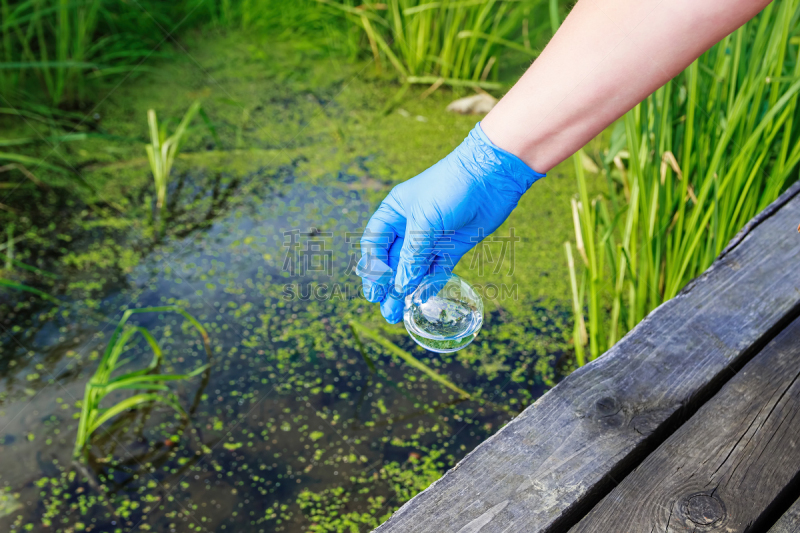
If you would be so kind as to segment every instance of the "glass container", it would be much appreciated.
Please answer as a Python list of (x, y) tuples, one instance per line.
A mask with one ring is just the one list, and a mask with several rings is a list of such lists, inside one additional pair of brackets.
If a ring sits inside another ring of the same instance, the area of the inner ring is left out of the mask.
[(474, 340), (482, 326), (483, 318), (483, 302), (476, 290), (467, 282), (455, 274), (433, 274), (424, 278), (416, 290), (405, 298), (404, 315), (404, 324), (411, 337), (421, 346), (433, 352), (444, 353), (454, 352), (467, 346)]

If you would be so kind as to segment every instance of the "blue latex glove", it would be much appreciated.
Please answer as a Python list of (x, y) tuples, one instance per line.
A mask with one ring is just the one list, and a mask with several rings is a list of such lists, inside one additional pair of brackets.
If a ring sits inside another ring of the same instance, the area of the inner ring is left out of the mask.
[(390, 324), (402, 320), (404, 296), (412, 292), (427, 273), (449, 272), (467, 252), (498, 228), (517, 205), (520, 198), (534, 182), (545, 175), (534, 171), (516, 156), (494, 145), (477, 124), (464, 141), (445, 158), (415, 177), (394, 187), (370, 219), (361, 241), (362, 256), (369, 253), (392, 268), (394, 276), (382, 276), (377, 282), (363, 278), (363, 292), (370, 302), (380, 302), (382, 314)]

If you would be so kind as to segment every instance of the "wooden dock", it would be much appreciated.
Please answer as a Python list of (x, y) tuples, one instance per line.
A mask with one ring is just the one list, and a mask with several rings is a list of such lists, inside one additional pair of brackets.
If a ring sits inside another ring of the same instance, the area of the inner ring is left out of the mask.
[(477, 448), (433, 485), (408, 502), (375, 531), (382, 533), (544, 533), (757, 532), (800, 533), (800, 233), (800, 184), (796, 184), (742, 230), (707, 272), (653, 312), (604, 356), (576, 371)]

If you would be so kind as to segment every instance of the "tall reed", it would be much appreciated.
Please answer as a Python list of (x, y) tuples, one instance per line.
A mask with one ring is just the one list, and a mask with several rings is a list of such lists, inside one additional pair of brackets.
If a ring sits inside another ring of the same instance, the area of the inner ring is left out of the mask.
[(588, 339), (576, 327), (575, 342), (580, 348), (588, 340), (588, 360), (593, 359), (612, 346), (659, 304), (675, 296), (686, 283), (705, 270), (744, 224), (777, 197), (789, 179), (794, 179), (800, 155), (800, 132), (797, 101), (800, 84), (797, 38), (800, 0), (787, 0), (769, 5), (759, 16), (729, 36), (691, 65), (684, 73), (657, 91), (625, 115), (600, 163), (609, 185), (603, 196), (590, 197), (581, 153), (574, 156), (579, 195), (573, 206), (577, 247), (584, 266), (582, 284), (573, 283), (577, 323), (588, 317)]
[[(378, 70), (382, 68), (384, 58), (391, 64), (403, 81), (410, 83), (478, 86), (488, 88), (499, 88), (497, 81), (489, 81), (490, 76), (496, 80), (498, 55), (503, 47), (514, 49), (534, 57), (539, 53), (530, 46), (528, 10), (524, 9), (521, 2), (506, 0), (389, 0), (385, 3), (360, 3), (356, 6), (347, 1), (317, 0), (346, 15), (364, 30)], [(521, 43), (514, 40), (525, 27), (525, 37)], [(547, 22), (536, 27), (536, 31), (550, 26)]]
[[(87, 99), (87, 85), (92, 79), (129, 70), (138, 59), (152, 53), (153, 45), (147, 46), (154, 36), (154, 24), (145, 11), (135, 10), (125, 2), (102, 0), (0, 0), (0, 92), (6, 100), (12, 100), (16, 106), (29, 103), (32, 95), (36, 101), (43, 94), (41, 102), (53, 106), (70, 105)], [(143, 0), (148, 11), (152, 9), (151, 2)]]

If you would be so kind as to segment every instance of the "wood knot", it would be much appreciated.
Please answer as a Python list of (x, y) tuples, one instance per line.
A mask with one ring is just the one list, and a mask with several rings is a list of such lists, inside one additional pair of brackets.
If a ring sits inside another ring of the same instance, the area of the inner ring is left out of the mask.
[(595, 406), (596, 413), (600, 417), (607, 417), (618, 413), (621, 409), (619, 403), (615, 397), (611, 396), (606, 396), (596, 401)]
[(699, 526), (709, 526), (718, 522), (724, 518), (726, 514), (725, 508), (721, 500), (711, 495), (703, 493), (689, 495), (684, 502), (684, 511), (687, 518), (693, 523)]

